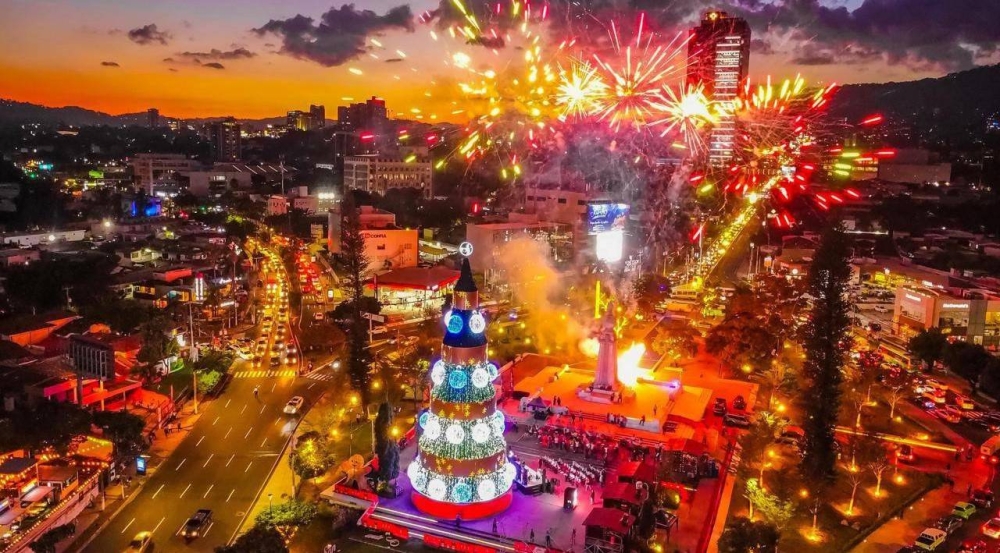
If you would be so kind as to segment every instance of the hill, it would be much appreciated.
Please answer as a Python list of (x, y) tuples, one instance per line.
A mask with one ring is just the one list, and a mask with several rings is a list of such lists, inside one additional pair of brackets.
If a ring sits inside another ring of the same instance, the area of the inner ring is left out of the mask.
[[(4, 99), (0, 99), (0, 125), (39, 124), (45, 126), (96, 126), (101, 125), (114, 126), (145, 125), (147, 114), (143, 112), (114, 115), (77, 106), (51, 107), (35, 104)], [(268, 124), (283, 124), (287, 118), (279, 116), (265, 119), (238, 119), (242, 123), (252, 128), (262, 127)], [(223, 115), (218, 117), (184, 119), (185, 123), (197, 127), (203, 124), (224, 118)], [(168, 121), (174, 118), (161, 115), (161, 121)]]
[(908, 125), (928, 137), (945, 138), (954, 138), (973, 133), (977, 135), (985, 130), (987, 120), (1000, 113), (1000, 68), (999, 64), (950, 74), (939, 78), (931, 78), (914, 81), (870, 84), (844, 85), (833, 97), (829, 112), (836, 117), (845, 117), (849, 121), (857, 121), (873, 113), (881, 113), (889, 119)]

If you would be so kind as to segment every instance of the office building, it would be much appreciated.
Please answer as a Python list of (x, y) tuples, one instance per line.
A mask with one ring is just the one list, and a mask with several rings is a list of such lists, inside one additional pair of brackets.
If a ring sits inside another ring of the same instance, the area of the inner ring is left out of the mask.
[[(687, 87), (703, 86), (706, 97), (712, 101), (720, 103), (733, 101), (745, 87), (748, 74), (751, 33), (749, 25), (745, 20), (720, 11), (709, 11), (704, 16), (699, 26), (692, 29), (688, 46)], [(709, 136), (708, 152), (710, 165), (717, 167), (725, 166), (733, 156), (736, 134), (736, 119), (730, 115), (719, 116)]]
[(312, 129), (320, 129), (325, 128), (326, 117), (325, 114), (325, 106), (321, 105), (310, 105), (309, 112), (311, 117)]
[(151, 108), (147, 110), (147, 126), (150, 128), (157, 128), (160, 123), (160, 115), (158, 109)]
[(241, 160), (241, 148), (242, 144), (241, 133), (241, 126), (234, 118), (230, 117), (210, 124), (208, 132), (213, 159), (217, 161), (237, 161)]
[(350, 156), (345, 159), (344, 172), (344, 186), (348, 189), (358, 189), (373, 193), (384, 194), (388, 189), (403, 188), (414, 188), (420, 190), (425, 199), (432, 196), (432, 180), (433, 170), (431, 162), (427, 159), (411, 159), (387, 155), (371, 154), (369, 155)]
[[(485, 273), (489, 279), (499, 276), (500, 258), (505, 252), (504, 245), (517, 239), (529, 238), (546, 244), (552, 261), (557, 264), (563, 263), (572, 259), (574, 254), (573, 246), (574, 242), (571, 225), (551, 222), (545, 222), (534, 220), (517, 220), (513, 216), (510, 221), (491, 223), (467, 223), (466, 228), (466, 240), (474, 246), (469, 261), (474, 271)], [(511, 255), (511, 251), (505, 254)]]
[(384, 100), (374, 96), (363, 103), (356, 103), (338, 107), (338, 122), (343, 130), (375, 130), (383, 128), (388, 120), (387, 108)]
[(165, 181), (173, 181), (175, 176), (199, 169), (200, 165), (196, 160), (190, 159), (182, 154), (138, 153), (128, 159), (128, 164), (131, 168), (136, 188), (145, 190), (148, 195), (154, 195), (154, 186)]
[(295, 110), (291, 111), (288, 111), (286, 115), (286, 128), (290, 130), (309, 131), (311, 127), (311, 115), (300, 110)]

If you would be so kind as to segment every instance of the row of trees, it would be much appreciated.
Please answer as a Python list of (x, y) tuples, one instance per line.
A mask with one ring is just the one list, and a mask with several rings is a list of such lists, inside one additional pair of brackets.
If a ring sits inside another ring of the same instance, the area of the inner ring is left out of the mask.
[(973, 391), (980, 391), (996, 400), (1000, 400), (1000, 360), (989, 353), (983, 346), (961, 341), (951, 341), (937, 328), (931, 328), (920, 333), (912, 338), (908, 344), (910, 352), (928, 368), (940, 363), (954, 373), (964, 378), (971, 384)]

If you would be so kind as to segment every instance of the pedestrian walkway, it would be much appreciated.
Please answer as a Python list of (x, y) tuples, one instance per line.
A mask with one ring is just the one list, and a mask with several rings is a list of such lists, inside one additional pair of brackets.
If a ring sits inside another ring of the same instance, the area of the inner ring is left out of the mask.
[(334, 379), (335, 375), (331, 373), (327, 372), (320, 371), (316, 371), (305, 376), (307, 378), (320, 381), (330, 381)]
[(247, 378), (290, 377), (296, 376), (297, 371), (293, 369), (289, 369), (285, 370), (243, 370), (232, 373), (233, 378)]

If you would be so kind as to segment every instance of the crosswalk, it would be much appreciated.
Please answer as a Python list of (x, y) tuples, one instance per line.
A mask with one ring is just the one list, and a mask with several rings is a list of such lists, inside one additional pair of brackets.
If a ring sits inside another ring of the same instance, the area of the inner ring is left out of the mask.
[(320, 381), (329, 381), (334, 378), (334, 374), (324, 371), (320, 370), (306, 375), (306, 379), (307, 378)]
[(288, 370), (248, 370), (238, 371), (233, 373), (233, 378), (255, 378), (278, 377), (292, 377), (296, 376), (296, 372), (293, 368)]

